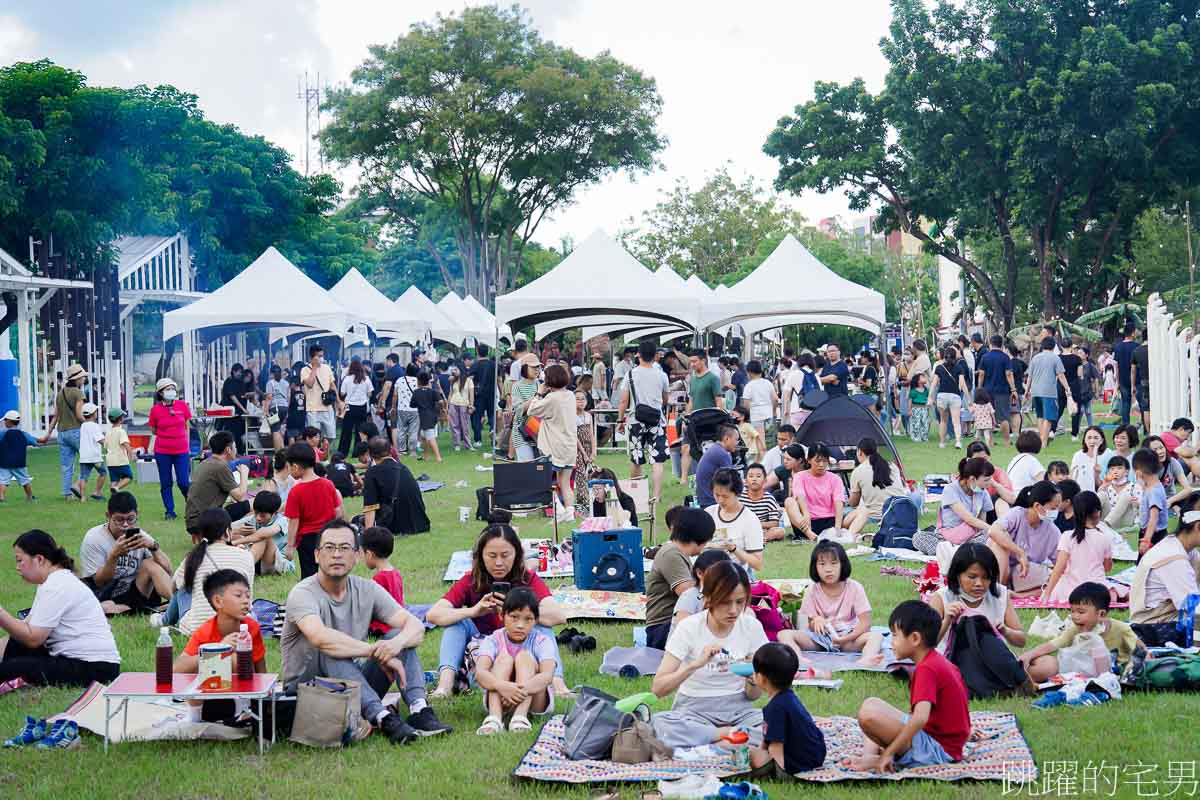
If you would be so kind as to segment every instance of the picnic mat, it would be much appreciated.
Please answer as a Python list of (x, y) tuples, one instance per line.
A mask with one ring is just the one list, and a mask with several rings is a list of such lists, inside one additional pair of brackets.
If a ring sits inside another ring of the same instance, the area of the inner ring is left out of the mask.
[[(1014, 608), (1021, 609), (1070, 609), (1070, 604), (1066, 602), (1062, 602), (1056, 603), (1042, 600), (1040, 596), (1035, 595), (1027, 596), (1019, 596), (1009, 595), (1010, 599)], [(1117, 609), (1125, 609), (1129, 607), (1128, 602), (1123, 601), (1110, 602), (1110, 608)]]
[[(1030, 749), (1019, 728), (1015, 715), (1005, 712), (971, 711), (973, 739), (965, 745), (963, 761), (944, 765), (911, 768), (885, 774), (861, 772), (839, 766), (841, 759), (858, 757), (862, 752), (863, 737), (857, 722), (849, 717), (814, 718), (825, 737), (828, 756), (822, 768), (796, 774), (798, 780), (820, 783), (860, 780), (888, 780), (925, 779), (945, 781), (973, 780), (1008, 781), (1015, 785), (1036, 785), (1037, 768)], [(643, 782), (679, 779), (690, 774), (713, 773), (724, 778), (734, 774), (732, 756), (695, 761), (676, 760), (628, 765), (609, 761), (569, 760), (563, 752), (563, 715), (557, 715), (548, 721), (512, 773), (514, 777), (528, 780), (577, 784), (598, 783)]]
[(564, 610), (568, 619), (579, 619), (583, 618), (640, 621), (645, 621), (646, 605), (646, 598), (644, 594), (593, 590), (580, 590), (570, 585), (553, 590), (553, 598)]
[[(443, 577), (444, 582), (453, 582), (458, 580), (464, 575), (470, 572), (472, 564), (472, 556), (471, 551), (453, 551)], [(543, 578), (574, 578), (573, 563), (557, 559), (551, 559), (547, 570), (539, 570), (538, 575)], [(527, 559), (537, 559), (537, 543), (546, 540), (532, 539), (522, 539), (523, 545)], [(652, 561), (648, 559), (643, 559), (644, 572), (649, 573), (652, 568)]]
[[(214, 723), (190, 723), (186, 704), (166, 700), (158, 702), (129, 699), (127, 707), (128, 723), (123, 736), (122, 729), (122, 718), (125, 712), (115, 715), (109, 724), (109, 743), (128, 741), (183, 740), (196, 740), (200, 739), (230, 741), (250, 737), (250, 728), (235, 728)], [(80, 728), (102, 737), (105, 731), (105, 702), (102, 692), (105, 686), (94, 681), (65, 711), (52, 717), (48, 721), (67, 719), (75, 721)], [(110, 703), (112, 710), (116, 709), (119, 701), (114, 699)]]
[(418, 484), (419, 488), (422, 493), (435, 491), (445, 486), (445, 482), (435, 481), (419, 481)]
[(884, 660), (878, 665), (869, 665), (860, 663), (861, 653), (853, 652), (838, 652), (804, 651), (804, 657), (810, 661), (813, 668), (820, 670), (826, 670), (833, 673), (847, 671), (863, 671), (885, 673), (901, 671), (913, 663), (909, 660), (895, 660), (894, 653), (888, 648), (883, 648)]

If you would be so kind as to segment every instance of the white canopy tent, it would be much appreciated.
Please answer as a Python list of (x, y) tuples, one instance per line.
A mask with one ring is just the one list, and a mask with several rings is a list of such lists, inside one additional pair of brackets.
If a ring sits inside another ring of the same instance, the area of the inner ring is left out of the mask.
[(470, 312), (483, 321), (487, 329), (493, 331), (493, 341), (489, 342), (493, 347), (499, 345), (495, 340), (497, 332), (500, 338), (507, 339), (509, 343), (513, 341), (513, 335), (510, 327), (506, 325), (499, 325), (494, 315), (490, 312), (471, 295), (467, 295), (462, 302)]
[(464, 336), (455, 323), (445, 315), (439, 307), (414, 284), (393, 302), (399, 308), (402, 314), (425, 320), (428, 324), (430, 335), (434, 338), (444, 341), (458, 343)]
[(423, 316), (417, 313), (409, 313), (390, 300), (377, 289), (355, 268), (351, 268), (328, 292), (341, 305), (357, 314), (358, 320), (371, 326), (379, 337), (417, 343), (428, 335), (431, 323)]
[(438, 309), (455, 323), (462, 335), (460, 340), (468, 337), (494, 345), (495, 341), (495, 326), (487, 324), (474, 313), (455, 292), (450, 292), (437, 303)]

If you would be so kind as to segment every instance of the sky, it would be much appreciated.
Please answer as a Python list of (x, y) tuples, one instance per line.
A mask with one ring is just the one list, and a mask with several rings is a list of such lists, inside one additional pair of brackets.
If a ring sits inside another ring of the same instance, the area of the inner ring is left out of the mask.
[[(810, 98), (817, 80), (845, 82), (861, 76), (873, 92), (881, 88), (887, 65), (877, 46), (891, 19), (887, 0), (793, 0), (721, 2), (714, 0), (525, 0), (522, 4), (543, 36), (589, 57), (605, 50), (655, 78), (664, 104), (658, 127), (670, 142), (660, 156), (661, 168), (646, 176), (617, 175), (578, 193), (573, 204), (542, 223), (534, 239), (554, 247), (566, 236), (580, 241), (598, 227), (612, 234), (653, 205), (681, 178), (695, 187), (726, 162), (735, 176), (751, 175), (768, 186), (779, 166), (760, 149), (779, 118)], [(109, 0), (0, 0), (0, 64), (45, 58), (84, 72), (92, 85), (169, 84), (197, 95), (207, 117), (262, 136), (290, 150), (303, 171), (304, 107), (297, 95), (298, 78), (305, 70), (330, 85), (345, 84), (371, 44), (394, 41), (415, 23), (460, 10), (467, 4), (429, 0), (301, 0), (285, 3), (268, 0), (168, 0), (116, 2)], [(787, 198), (813, 222), (833, 214), (851, 218), (843, 192)], [(337, 174), (348, 183), (355, 175), (348, 171)]]

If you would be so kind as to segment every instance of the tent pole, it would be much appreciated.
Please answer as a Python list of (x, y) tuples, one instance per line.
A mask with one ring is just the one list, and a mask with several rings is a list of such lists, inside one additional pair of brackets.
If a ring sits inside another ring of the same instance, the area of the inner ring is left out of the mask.
[(500, 359), (499, 346), (499, 321), (497, 317), (495, 322), (496, 344), (493, 354), (494, 385), (493, 390), (493, 411), (490, 434), (492, 441), (492, 452), (493, 456), (498, 452), (499, 446), (497, 430), (497, 425), (500, 415), (499, 405), (501, 386), (499, 379), (499, 363)]
[[(883, 402), (883, 412), (881, 416), (887, 419), (890, 425), (892, 410), (890, 399), (890, 391), (889, 378), (890, 370), (887, 363), (886, 319), (880, 324), (880, 344), (877, 358), (878, 368), (882, 378), (882, 391), (880, 397)], [(889, 432), (885, 428), (885, 433)]]

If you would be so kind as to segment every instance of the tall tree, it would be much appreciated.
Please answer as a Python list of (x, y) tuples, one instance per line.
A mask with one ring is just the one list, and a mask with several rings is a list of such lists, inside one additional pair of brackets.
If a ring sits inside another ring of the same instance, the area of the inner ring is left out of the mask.
[(510, 286), (513, 267), (543, 218), (568, 203), (577, 190), (619, 170), (649, 171), (665, 142), (655, 127), (662, 103), (653, 80), (604, 52), (590, 59), (542, 39), (522, 10), (482, 6), (417, 25), (391, 45), (372, 45), (369, 58), (352, 73), (352, 86), (331, 93), (328, 105), (334, 119), (322, 132), (322, 144), (333, 159), (360, 167), (363, 190), (379, 199), (394, 223), (417, 224), (415, 195), (454, 211), (456, 242), (464, 270), (465, 290), (485, 303)]

